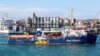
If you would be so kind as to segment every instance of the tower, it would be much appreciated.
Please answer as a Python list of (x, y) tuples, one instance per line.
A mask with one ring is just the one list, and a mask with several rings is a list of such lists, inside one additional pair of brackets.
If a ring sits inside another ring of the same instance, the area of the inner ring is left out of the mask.
[(71, 29), (73, 25), (73, 14), (74, 10), (72, 9), (71, 8), (70, 17), (70, 25)]

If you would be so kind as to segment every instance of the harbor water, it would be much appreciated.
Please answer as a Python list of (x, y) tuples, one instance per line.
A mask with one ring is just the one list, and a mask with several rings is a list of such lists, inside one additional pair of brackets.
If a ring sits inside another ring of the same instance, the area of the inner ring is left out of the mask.
[(8, 45), (7, 42), (7, 35), (0, 35), (0, 56), (100, 56), (100, 36), (98, 36), (96, 44), (91, 45), (93, 44), (74, 44), (60, 45)]

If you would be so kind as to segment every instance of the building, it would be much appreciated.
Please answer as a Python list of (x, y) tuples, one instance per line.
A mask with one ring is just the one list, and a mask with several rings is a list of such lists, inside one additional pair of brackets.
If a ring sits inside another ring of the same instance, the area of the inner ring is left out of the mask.
[(38, 17), (34, 14), (36, 13), (33, 13), (32, 26), (33, 30), (37, 30), (35, 29), (40, 28), (43, 30), (48, 29), (50, 30), (52, 28), (61, 28), (63, 25), (63, 19), (62, 19), (59, 17)]
[(10, 27), (13, 25), (14, 21), (12, 20), (5, 20), (5, 26)]

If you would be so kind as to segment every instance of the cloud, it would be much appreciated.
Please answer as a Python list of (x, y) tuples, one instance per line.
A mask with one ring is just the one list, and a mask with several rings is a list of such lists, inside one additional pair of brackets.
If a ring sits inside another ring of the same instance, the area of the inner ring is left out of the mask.
[(0, 4), (0, 17), (7, 16), (9, 18), (16, 18), (17, 19), (29, 17), (29, 16), (32, 17), (32, 13), (35, 12), (37, 16), (47, 16), (54, 17), (55, 16), (56, 17), (61, 15), (62, 14), (60, 10), (58, 9), (53, 9), (39, 8), (35, 7), (31, 8), (23, 8), (21, 9), (7, 6), (1, 6)]
[[(5, 17), (3, 16), (7, 16), (8, 19), (13, 19), (11, 18), (18, 19), (23, 18), (32, 17), (32, 13), (35, 12), (37, 16), (41, 16), (42, 18), (42, 16), (47, 17), (45, 16), (50, 17), (70, 17), (70, 10), (72, 9), (66, 8), (40, 8), (36, 7), (24, 8), (18, 8), (9, 6), (2, 4), (0, 4), (0, 18)], [(74, 10), (74, 15), (73, 13), (74, 16), (72, 17), (80, 19), (80, 18), (84, 19), (82, 18), (95, 18), (96, 17), (95, 13), (96, 15), (96, 12), (92, 10), (87, 9), (89, 10), (85, 9), (81, 10), (76, 8), (76, 10)], [(97, 14), (98, 19), (99, 18), (100, 18), (99, 14), (100, 16), (100, 11), (98, 16)], [(76, 12), (75, 13), (75, 11), (76, 11)]]

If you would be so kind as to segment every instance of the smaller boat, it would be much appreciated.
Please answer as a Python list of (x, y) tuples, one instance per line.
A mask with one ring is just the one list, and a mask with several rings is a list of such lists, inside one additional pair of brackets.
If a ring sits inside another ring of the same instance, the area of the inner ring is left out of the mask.
[(5, 26), (5, 20), (1, 19), (0, 20), (0, 34), (5, 34), (9, 33), (9, 28), (8, 30), (7, 26)]
[(24, 35), (10, 35), (8, 40), (8, 44), (33, 44), (35, 40), (35, 36), (31, 35), (27, 35), (29, 34), (25, 32)]
[(47, 45), (48, 43), (48, 41), (43, 39), (40, 39), (36, 40), (35, 44), (38, 45)]
[(48, 43), (47, 38), (45, 38), (46, 36), (45, 37), (44, 32), (38, 31), (36, 33), (36, 37), (35, 41), (36, 39), (35, 44), (38, 45), (47, 45)]

